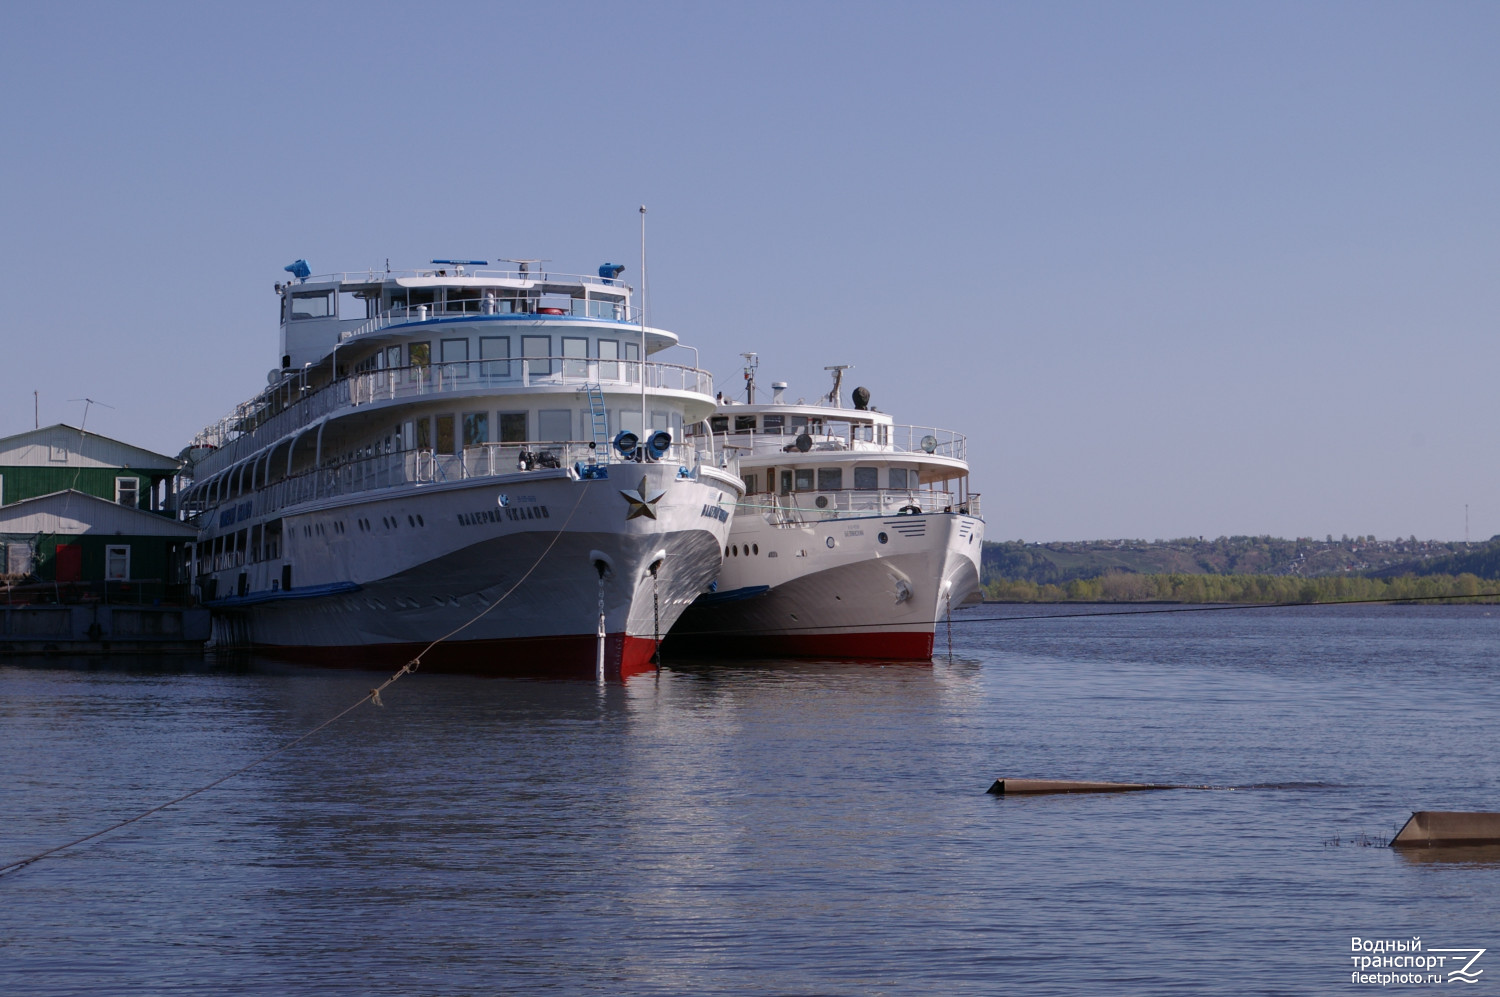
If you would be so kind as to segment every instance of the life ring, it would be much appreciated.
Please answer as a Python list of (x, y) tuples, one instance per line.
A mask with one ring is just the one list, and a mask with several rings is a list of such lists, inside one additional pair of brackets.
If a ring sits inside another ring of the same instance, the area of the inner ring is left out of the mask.
[(537, 310), (539, 314), (552, 315), (563, 315), (567, 313), (563, 309), (552, 307), (544, 307)]
[(919, 515), (922, 511), (919, 506), (909, 504), (900, 508), (897, 514), (904, 515)]

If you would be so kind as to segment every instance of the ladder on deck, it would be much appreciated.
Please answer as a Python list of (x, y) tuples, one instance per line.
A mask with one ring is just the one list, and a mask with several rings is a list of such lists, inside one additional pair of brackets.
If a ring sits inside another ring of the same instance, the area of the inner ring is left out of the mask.
[(607, 457), (609, 440), (606, 411), (602, 394), (602, 384), (587, 384), (583, 387), (588, 395), (591, 420), (592, 441), (595, 446), (593, 460), (597, 461), (602, 457)]

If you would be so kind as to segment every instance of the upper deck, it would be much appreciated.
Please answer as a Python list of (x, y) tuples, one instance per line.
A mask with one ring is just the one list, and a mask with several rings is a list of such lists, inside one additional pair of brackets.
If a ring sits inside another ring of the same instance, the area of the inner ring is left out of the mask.
[[(306, 275), (275, 287), (280, 297), (281, 369), (292, 370), (329, 363), (339, 350), (357, 340), (369, 340), (384, 331), (417, 325), (483, 320), (555, 321), (560, 319), (593, 321), (623, 328), (640, 328), (644, 316), (632, 304), (632, 288), (616, 276), (622, 268), (612, 264), (601, 265), (599, 276), (538, 272), (523, 262), (514, 270), (487, 269), (476, 265), (486, 261), (439, 261), (429, 268)], [(659, 329), (647, 329), (646, 353), (653, 353), (677, 344), (676, 335)]]
[(372, 271), (310, 276), (299, 260), (293, 281), (278, 285), (283, 355), (280, 367), (269, 372), (269, 387), (196, 436), (200, 473), (214, 473), (312, 425), (361, 410), (494, 395), (515, 397), (590, 391), (617, 399), (636, 393), (668, 400), (689, 420), (701, 419), (712, 407), (712, 378), (696, 367), (642, 361), (642, 357), (678, 344), (674, 333), (642, 325), (643, 315), (631, 305), (631, 288), (618, 279), (619, 266), (605, 265), (598, 276), (540, 273), (523, 264), (511, 271), (472, 268), (483, 261), (434, 261), (434, 267), (407, 271)]

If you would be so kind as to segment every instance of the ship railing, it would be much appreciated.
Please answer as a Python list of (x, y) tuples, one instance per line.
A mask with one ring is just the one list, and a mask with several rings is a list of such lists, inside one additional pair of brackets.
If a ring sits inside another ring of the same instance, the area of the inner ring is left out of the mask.
[(564, 316), (598, 319), (631, 325), (640, 323), (641, 315), (639, 309), (622, 301), (576, 298), (547, 294), (537, 298), (513, 299), (490, 296), (453, 298), (426, 303), (398, 305), (341, 334), (341, 344), (393, 326), (445, 318), (481, 317), (520, 314), (541, 318), (556, 317), (559, 309)]
[[(557, 356), (433, 363), (358, 372), (288, 401), (271, 401), (281, 386), (269, 390), (199, 436), (194, 444), (208, 444), (215, 448), (195, 469), (199, 480), (232, 465), (293, 432), (343, 408), (443, 394), (483, 395), (523, 388), (558, 388), (578, 390), (589, 384), (639, 391), (643, 368), (647, 390), (672, 390), (712, 395), (712, 375), (708, 371), (677, 364)], [(286, 405), (272, 414), (277, 404)]]
[(379, 269), (330, 273), (310, 276), (300, 283), (291, 283), (292, 287), (336, 282), (343, 284), (373, 284), (392, 279), (441, 277), (458, 280), (466, 277), (491, 279), (495, 278), (525, 282), (530, 285), (563, 285), (576, 284), (609, 289), (613, 293), (627, 292), (631, 289), (624, 280), (588, 274), (573, 274), (484, 268), (474, 269), (463, 267), (434, 265), (429, 267), (399, 270)]
[[(296, 474), (258, 488), (252, 497), (235, 496), (213, 506), (215, 510), (249, 502), (250, 507), (233, 518), (241, 521), (253, 515), (268, 515), (285, 508), (308, 502), (409, 485), (420, 486), (557, 468), (583, 469), (605, 467), (627, 475), (632, 463), (612, 451), (581, 441), (490, 443), (469, 446), (454, 454), (438, 453), (431, 449), (407, 450), (361, 458)], [(691, 467), (702, 465), (721, 467), (734, 475), (739, 470), (731, 458), (698, 450), (691, 444), (672, 444), (656, 462)], [(189, 511), (198, 517), (209, 511), (206, 507)]]
[(350, 403), (355, 406), (448, 393), (496, 393), (520, 388), (559, 387), (579, 389), (593, 383), (605, 388), (638, 389), (644, 368), (647, 390), (672, 390), (703, 394), (712, 393), (712, 375), (706, 371), (678, 364), (568, 357), (530, 357), (522, 358), (459, 361), (365, 371), (348, 378)]
[(925, 453), (958, 460), (966, 460), (966, 437), (962, 434), (940, 428), (904, 425), (883, 427), (879, 425), (827, 421), (810, 431), (806, 424), (795, 424), (781, 431), (743, 430), (715, 434), (722, 445), (762, 455), (781, 452), (797, 452), (796, 440), (806, 433), (812, 440), (811, 452)]
[(768, 516), (772, 522), (783, 525), (798, 525), (854, 516), (885, 516), (944, 513), (962, 513), (979, 517), (979, 496), (975, 494), (964, 495), (940, 489), (919, 488), (915, 489), (843, 489), (793, 492), (785, 494), (753, 493), (745, 496), (738, 505), (739, 514)]

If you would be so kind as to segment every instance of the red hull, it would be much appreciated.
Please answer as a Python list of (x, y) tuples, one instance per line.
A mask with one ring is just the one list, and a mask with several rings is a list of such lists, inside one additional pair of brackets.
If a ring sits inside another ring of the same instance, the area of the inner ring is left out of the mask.
[(729, 636), (701, 635), (670, 635), (664, 645), (665, 652), (700, 657), (743, 657), (926, 661), (933, 657), (934, 632), (862, 632), (807, 634), (757, 634), (737, 633)]
[[(592, 635), (561, 635), (557, 636), (476, 641), (449, 640), (435, 645), (422, 657), (421, 668), (427, 671), (515, 677), (554, 678), (594, 678), (597, 674), (597, 638)], [(412, 643), (359, 646), (305, 646), (255, 645), (251, 652), (276, 659), (320, 666), (374, 670), (397, 669), (423, 652), (427, 644)], [(605, 677), (621, 679), (654, 670), (655, 642), (650, 638), (614, 633), (605, 638)]]

